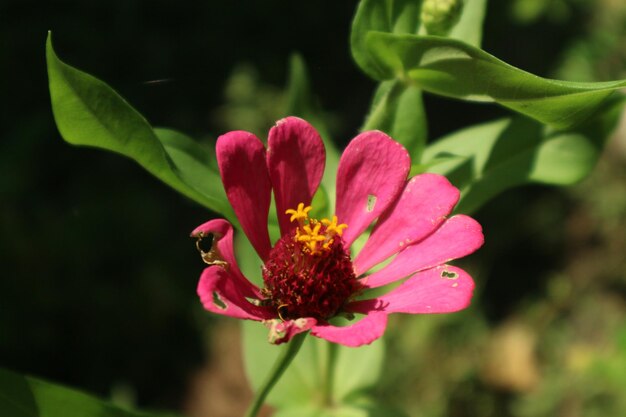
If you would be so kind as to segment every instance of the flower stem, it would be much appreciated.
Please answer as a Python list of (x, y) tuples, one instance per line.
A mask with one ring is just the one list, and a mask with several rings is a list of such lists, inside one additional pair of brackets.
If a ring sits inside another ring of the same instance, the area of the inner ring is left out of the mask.
[(302, 332), (293, 337), (276, 361), (273, 368), (270, 372), (267, 378), (255, 396), (245, 416), (246, 417), (256, 417), (267, 396), (278, 381), (284, 372), (288, 367), (298, 352), (308, 332)]
[(328, 407), (332, 406), (333, 398), (332, 394), (333, 392), (333, 383), (335, 371), (335, 367), (338, 350), (338, 345), (329, 342), (327, 347), (325, 369), (324, 375), (324, 379), (322, 397), (323, 404)]

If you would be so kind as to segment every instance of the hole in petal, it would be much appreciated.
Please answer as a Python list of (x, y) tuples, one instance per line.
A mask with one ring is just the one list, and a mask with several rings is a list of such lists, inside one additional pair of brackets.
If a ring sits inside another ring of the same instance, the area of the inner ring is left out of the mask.
[(458, 273), (450, 271), (443, 270), (441, 273), (441, 278), (444, 278), (454, 280), (458, 278)]
[(227, 304), (224, 302), (216, 291), (213, 291), (212, 296), (213, 294), (213, 302), (215, 306), (221, 309), (225, 309), (227, 308)]
[(374, 195), (368, 195), (366, 211), (368, 212), (372, 212), (374, 209), (377, 199), (378, 198)]
[(213, 234), (205, 234), (201, 231), (197, 236), (193, 236), (198, 240), (196, 240), (196, 244), (199, 251), (206, 252), (210, 252), (213, 246), (214, 241), (214, 237), (215, 238)]

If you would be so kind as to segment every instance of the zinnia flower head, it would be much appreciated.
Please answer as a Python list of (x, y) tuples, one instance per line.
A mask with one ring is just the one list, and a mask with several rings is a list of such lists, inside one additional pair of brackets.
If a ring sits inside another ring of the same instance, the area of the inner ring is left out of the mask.
[[(303, 119), (288, 117), (277, 122), (269, 133), (267, 150), (256, 136), (243, 130), (225, 133), (217, 141), (216, 154), (225, 191), (243, 230), (263, 262), (263, 288), (256, 286), (241, 273), (234, 254), (232, 225), (223, 219), (212, 220), (195, 229), (191, 235), (199, 239), (213, 235), (211, 251), (201, 253), (208, 266), (201, 275), (197, 290), (204, 307), (211, 312), (265, 323), (270, 329), (270, 343), (284, 343), (298, 333), (310, 330), (313, 335), (342, 345), (355, 346), (371, 343), (384, 333), (388, 315), (392, 313), (444, 313), (457, 311), (469, 305), (474, 285), (471, 278), (464, 270), (445, 263), (472, 253), (483, 244), (482, 226), (465, 214), (448, 217), (459, 198), (459, 191), (443, 176), (425, 173), (408, 179), (410, 160), (408, 153), (401, 145), (380, 131), (369, 131), (360, 134), (349, 143), (339, 161), (336, 184), (336, 209), (333, 217), (318, 219), (310, 216), (312, 199), (321, 181), (325, 164), (325, 148), (317, 131)], [(272, 191), (274, 196), (281, 236), (272, 246), (268, 231), (268, 220)], [(351, 244), (373, 224), (368, 240), (358, 254), (351, 254)], [(402, 280), (401, 284), (383, 295), (367, 297), (369, 290)], [(332, 318), (340, 315), (356, 320), (344, 327), (331, 324)], [(385, 266), (371, 273), (372, 267), (390, 259)]]

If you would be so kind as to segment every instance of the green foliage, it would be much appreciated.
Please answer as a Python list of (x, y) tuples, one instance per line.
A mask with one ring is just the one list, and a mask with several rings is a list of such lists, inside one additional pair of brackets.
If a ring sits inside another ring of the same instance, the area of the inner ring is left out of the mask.
[[(419, 159), (427, 138), (427, 122), (422, 101), (421, 90), (394, 80), (379, 84), (374, 96), (368, 117), (361, 130), (382, 130), (404, 145), (409, 151), (413, 158)], [(370, 31), (380, 31), (389, 33), (410, 34), (417, 34), (420, 28), (420, 18), (421, 0), (382, 1), (372, 0), (364, 0), (359, 5), (351, 28), (351, 46), (352, 54), (357, 64), (367, 73), (368, 69), (377, 65), (365, 42), (367, 35)]]
[(380, 83), (373, 99), (371, 110), (363, 130), (380, 130), (385, 132), (402, 144), (407, 149), (414, 160), (419, 160), (427, 140), (427, 121), (422, 99), (422, 94), (420, 89), (414, 86), (405, 84), (395, 80), (388, 80)]
[(300, 117), (310, 122), (319, 132), (324, 142), (326, 153), (326, 162), (324, 175), (322, 179), (322, 185), (314, 202), (314, 210), (321, 210), (316, 204), (323, 202), (328, 213), (335, 207), (335, 180), (340, 154), (331, 137), (321, 109), (317, 106), (315, 97), (312, 92), (308, 73), (305, 62), (299, 54), (293, 54), (289, 63), (289, 77), (287, 85), (287, 103), (284, 116), (292, 115)]
[(539, 183), (557, 185), (570, 185), (584, 179), (592, 170), (605, 140), (615, 127), (624, 99), (616, 99), (606, 104), (597, 117), (576, 128), (567, 130), (553, 130), (529, 119), (518, 117), (499, 120), (461, 130), (433, 143), (424, 153), (424, 164), (427, 170), (445, 175), (462, 191), (462, 197), (456, 211), (471, 214), (496, 195), (509, 188), (529, 183)]
[(180, 134), (173, 134), (163, 131), (158, 135), (143, 116), (139, 113), (111, 88), (103, 82), (62, 62), (56, 55), (52, 46), (51, 34), (49, 35), (46, 50), (50, 92), (55, 121), (61, 134), (66, 141), (71, 144), (97, 147), (118, 153), (133, 159), (149, 172), (170, 186), (189, 198), (214, 211), (221, 213), (231, 221), (236, 223), (236, 219), (229, 205), (217, 171), (208, 164), (202, 154), (196, 155), (189, 152), (201, 150), (192, 140)]
[[(355, 415), (369, 416), (365, 410), (372, 405), (363, 406), (367, 390), (373, 387), (380, 376), (384, 357), (384, 345), (381, 340), (357, 349), (332, 344), (320, 339), (309, 336), (305, 341), (298, 354), (268, 397), (267, 402), (287, 413), (306, 412), (302, 409), (308, 410), (315, 415), (336, 415), (334, 409), (339, 406), (342, 410), (354, 409)], [(255, 392), (260, 387), (276, 360), (287, 346), (283, 345), (279, 346), (271, 345), (267, 340), (268, 329), (258, 322), (244, 321), (243, 326), (243, 335), (244, 357), (248, 377)]]
[(151, 413), (132, 411), (123, 409), (84, 393), (37, 379), (16, 374), (7, 370), (0, 369), (0, 415), (10, 417), (66, 417), (70, 416), (95, 417), (176, 417), (172, 414)]
[(420, 27), (419, 19), (421, 4), (421, 0), (362, 0), (359, 4), (352, 25), (350, 42), (353, 57), (362, 70), (368, 73), (368, 68), (376, 67), (377, 63), (370, 55), (369, 47), (365, 44), (368, 31), (379, 31), (388, 33), (409, 34), (417, 34)]
[(421, 9), (421, 20), (427, 33), (433, 35), (446, 36), (457, 23), (460, 18), (463, 5), (463, 0), (424, 0)]
[[(381, 129), (403, 144), (410, 152), (415, 164), (413, 173), (428, 171), (444, 174), (463, 191), (457, 212), (474, 212), (494, 196), (511, 187), (529, 183), (568, 185), (585, 178), (594, 166), (605, 140), (615, 125), (624, 100), (611, 94), (626, 85), (626, 81), (579, 83), (544, 79), (514, 67), (480, 49), (486, 0), (466, 0), (458, 23), (450, 29), (447, 37), (424, 36), (425, 30), (420, 20), (421, 0), (364, 0), (360, 2), (352, 25), (351, 42), (353, 58), (364, 72), (379, 82), (364, 129)], [(119, 153), (133, 159), (159, 179), (195, 201), (237, 223), (221, 185), (213, 151), (175, 130), (155, 129), (119, 95), (100, 80), (67, 65), (56, 57), (49, 37), (47, 45), (48, 71), (54, 116), (62, 136), (71, 144), (93, 146)], [(374, 417), (396, 417), (405, 415), (373, 404), (368, 392), (381, 376), (385, 348), (381, 341), (356, 350), (335, 346), (309, 336), (297, 357), (268, 398), (269, 403), (280, 408), (276, 416)], [(289, 81), (285, 98), (272, 90), (261, 98), (254, 79), (242, 72), (228, 95), (231, 107), (220, 114), (232, 124), (244, 121), (251, 126), (262, 126), (278, 106), (286, 115), (297, 115), (310, 121), (321, 133), (327, 149), (327, 169), (321, 187), (314, 200), (316, 210), (328, 214), (334, 206), (335, 174), (340, 155), (329, 136), (325, 117), (316, 104), (303, 58), (295, 54), (290, 61)], [(138, 416), (74, 392), (9, 373), (0, 373), (0, 406), (19, 416), (57, 417), (63, 405), (90, 415), (125, 417)], [(472, 101), (496, 102), (522, 115), (464, 128), (427, 146), (428, 127), (421, 91)], [(244, 346), (245, 365), (253, 388), (259, 388), (284, 346), (273, 346), (266, 341), (267, 331), (259, 322), (244, 322)], [(251, 245), (239, 233), (235, 241), (240, 268), (252, 280), (261, 285), (260, 262)], [(419, 342), (420, 354), (425, 353), (436, 324), (417, 338), (415, 332), (404, 333), (406, 346)], [(594, 370), (619, 382), (623, 381), (610, 370), (609, 360), (599, 360)], [(443, 414), (447, 400), (439, 388), (437, 411)], [(527, 405), (519, 415), (542, 415)], [(279, 233), (274, 221), (270, 220), (270, 235), (275, 239)], [(433, 356), (454, 362), (454, 352), (448, 355)], [(455, 380), (469, 379), (469, 370)], [(550, 404), (548, 413), (553, 413), (558, 405)]]
[(464, 0), (463, 8), (460, 20), (452, 29), (452, 30), (448, 35), (448, 37), (461, 40), (476, 47), (480, 47), (482, 42), (482, 30), (487, 0)]
[(382, 32), (369, 32), (367, 36), (366, 44), (370, 52), (370, 57), (375, 64), (367, 68), (368, 75), (380, 80), (399, 78), (409, 83), (414, 83), (426, 91), (450, 97), (475, 101), (492, 101), (547, 124), (562, 128), (572, 127), (592, 114), (605, 99), (615, 90), (626, 86), (626, 80), (596, 83), (581, 83), (552, 80), (541, 78), (511, 66), (483, 51), (457, 40), (431, 36), (396, 35)]

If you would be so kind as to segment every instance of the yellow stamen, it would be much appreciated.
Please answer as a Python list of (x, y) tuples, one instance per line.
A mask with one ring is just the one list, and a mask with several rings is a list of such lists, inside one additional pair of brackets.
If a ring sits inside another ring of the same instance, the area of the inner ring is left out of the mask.
[(336, 235), (342, 236), (343, 232), (343, 229), (348, 228), (347, 224), (336, 224), (338, 223), (338, 219), (336, 215), (332, 215), (332, 221), (329, 220), (325, 218), (320, 221), (326, 226), (326, 232), (331, 235), (337, 234)]
[(305, 207), (303, 203), (299, 203), (296, 210), (292, 209), (286, 210), (285, 214), (291, 214), (290, 222), (297, 220), (301, 226), (305, 223), (303, 222), (308, 219), (308, 212), (313, 208), (310, 206)]
[(308, 206), (305, 207), (304, 203), (299, 203), (297, 209), (292, 209), (286, 210), (286, 214), (291, 215), (290, 221), (297, 220), (299, 225), (295, 231), (295, 240), (304, 244), (305, 248), (313, 255), (317, 255), (322, 253), (322, 251), (329, 251), (334, 241), (334, 236), (342, 236), (344, 228), (349, 227), (345, 224), (338, 224), (338, 219), (336, 215), (332, 215), (332, 221), (328, 219), (323, 219), (319, 221), (313, 218), (309, 218), (308, 214), (312, 207)]

